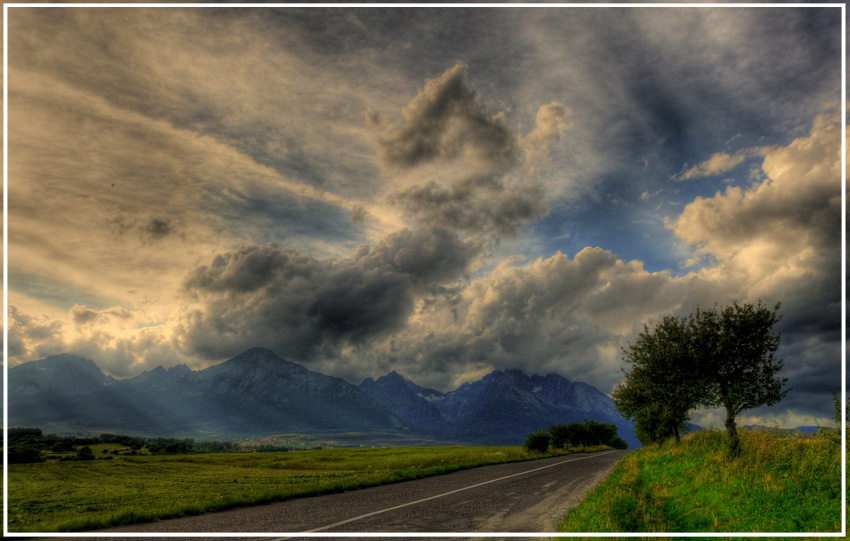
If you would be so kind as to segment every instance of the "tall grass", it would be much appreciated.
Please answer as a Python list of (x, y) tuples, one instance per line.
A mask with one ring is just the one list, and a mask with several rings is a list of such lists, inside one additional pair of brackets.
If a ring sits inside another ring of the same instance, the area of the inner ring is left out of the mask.
[(85, 531), (116, 525), (190, 515), (299, 497), (323, 494), (425, 477), (482, 465), (519, 461), (600, 449), (577, 449), (549, 454), (529, 453), (518, 447), (462, 447), (398, 448), (380, 449), (342, 449), (273, 453), (217, 454), (170, 456), (123, 456), (108, 460), (10, 465), (9, 471), (9, 530), (17, 532)]
[(703, 430), (688, 436), (677, 446), (671, 443), (661, 447), (644, 448), (629, 454), (620, 462), (606, 481), (594, 489), (582, 503), (569, 514), (561, 524), (561, 531), (569, 532), (840, 532), (841, 490), (840, 444), (828, 437), (796, 438), (785, 435), (741, 430), (742, 453), (734, 459), (728, 458), (726, 434), (716, 430)]

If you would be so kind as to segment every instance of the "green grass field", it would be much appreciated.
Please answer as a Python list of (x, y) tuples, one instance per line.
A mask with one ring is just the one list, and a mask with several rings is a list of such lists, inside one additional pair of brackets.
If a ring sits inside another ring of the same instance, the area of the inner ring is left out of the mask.
[(741, 430), (742, 454), (731, 461), (726, 455), (726, 433), (718, 431), (702, 431), (686, 437), (680, 446), (670, 443), (661, 448), (644, 448), (629, 454), (619, 463), (607, 480), (597, 487), (560, 523), (562, 532), (840, 532), (841, 490), (840, 443), (825, 437), (799, 438)]
[(115, 525), (195, 514), (304, 496), (315, 495), (420, 478), (482, 465), (534, 459), (552, 455), (531, 454), (518, 447), (410, 447), (377, 449), (342, 449), (271, 453), (241, 453), (163, 456), (117, 456), (111, 460), (36, 463), (11, 465), (9, 469), (9, 530), (17, 532), (85, 531)]

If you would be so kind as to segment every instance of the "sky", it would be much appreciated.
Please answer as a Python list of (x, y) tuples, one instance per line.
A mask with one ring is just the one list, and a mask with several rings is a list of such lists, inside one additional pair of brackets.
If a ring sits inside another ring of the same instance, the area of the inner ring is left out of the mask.
[[(793, 388), (782, 404), (741, 413), (738, 424), (829, 425), (841, 376), (841, 19), (838, 8), (806, 7), (554, 8), (8, 8), (9, 366), (65, 352), (90, 358), (115, 378), (131, 377), (159, 365), (205, 368), (258, 345), (311, 369), (357, 383), (395, 370), (420, 385), (447, 391), (496, 369), (519, 368), (530, 374), (556, 373), (609, 393), (623, 377), (623, 348), (662, 317), (738, 302), (780, 303), (783, 373)], [(712, 410), (695, 412), (694, 421), (722, 426), (722, 415)]]

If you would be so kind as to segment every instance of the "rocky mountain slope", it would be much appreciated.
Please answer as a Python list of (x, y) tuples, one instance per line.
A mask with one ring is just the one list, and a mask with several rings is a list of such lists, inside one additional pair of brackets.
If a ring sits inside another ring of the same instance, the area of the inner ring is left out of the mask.
[(145, 435), (208, 437), (213, 438), (336, 431), (381, 432), (395, 431), (466, 443), (521, 444), (529, 432), (555, 424), (590, 419), (617, 424), (621, 436), (634, 448), (638, 445), (630, 422), (621, 417), (614, 409), (612, 400), (591, 386), (553, 374), (529, 376), (518, 370), (496, 371), (475, 382), (467, 383), (448, 393), (422, 387), (393, 372), (377, 379), (367, 378), (358, 387), (341, 379), (321, 374), (284, 359), (266, 349), (255, 348), (210, 368), (193, 372), (185, 364), (167, 369), (159, 367), (132, 378), (117, 380), (105, 375), (92, 361), (69, 355), (60, 355), (19, 365), (9, 370), (9, 417), (11, 426), (31, 426), (62, 433), (111, 432)]

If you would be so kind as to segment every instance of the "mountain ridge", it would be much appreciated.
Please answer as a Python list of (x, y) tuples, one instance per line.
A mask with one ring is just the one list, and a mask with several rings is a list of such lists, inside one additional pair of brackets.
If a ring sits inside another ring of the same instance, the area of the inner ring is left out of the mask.
[[(631, 424), (615, 411), (611, 399), (591, 386), (553, 374), (528, 376), (519, 369), (498, 370), (446, 393), (418, 385), (395, 372), (354, 385), (342, 379), (315, 372), (263, 348), (252, 348), (226, 361), (196, 372), (183, 364), (166, 369), (160, 366), (121, 381), (105, 375), (93, 361), (70, 355), (59, 355), (9, 368), (9, 423), (65, 432), (85, 431), (209, 437), (234, 436), (260, 436), (288, 432), (355, 431), (395, 431), (466, 443), (521, 444), (527, 433), (554, 424), (590, 419), (614, 423), (631, 447), (638, 446)], [(38, 379), (41, 374), (49, 374), (45, 382)]]

